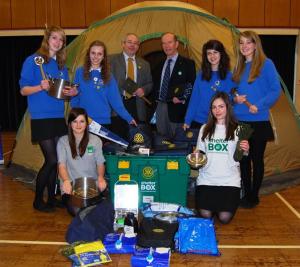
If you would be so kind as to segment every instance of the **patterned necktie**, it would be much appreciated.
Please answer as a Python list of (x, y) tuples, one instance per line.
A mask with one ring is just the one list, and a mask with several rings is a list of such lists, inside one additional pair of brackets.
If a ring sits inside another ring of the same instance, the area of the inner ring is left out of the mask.
[(134, 69), (133, 58), (128, 57), (130, 58), (128, 58), (127, 73), (127, 77), (133, 80), (134, 82)]
[(160, 97), (159, 99), (163, 101), (166, 101), (167, 96), (168, 92), (168, 88), (170, 77), (170, 67), (172, 60), (173, 59), (169, 59), (165, 70), (163, 79), (160, 92)]

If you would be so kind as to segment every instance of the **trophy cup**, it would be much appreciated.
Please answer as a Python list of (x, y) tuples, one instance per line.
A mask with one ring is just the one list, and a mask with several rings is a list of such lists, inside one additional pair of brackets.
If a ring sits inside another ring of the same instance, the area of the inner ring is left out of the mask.
[[(138, 89), (138, 85), (132, 79), (128, 78), (127, 78), (124, 83), (122, 87), (124, 88), (125, 98), (127, 99), (131, 99), (129, 98), (133, 97), (134, 92)], [(141, 98), (149, 105), (153, 104), (146, 98), (147, 97), (142, 96)]]
[(248, 140), (251, 136), (254, 130), (253, 130), (249, 124), (243, 123), (239, 123), (238, 128), (237, 126), (236, 134), (238, 137), (238, 141), (237, 143), (235, 152), (233, 157), (235, 161), (240, 161), (242, 158), (244, 153), (242, 149), (240, 147), (240, 142), (243, 140)]

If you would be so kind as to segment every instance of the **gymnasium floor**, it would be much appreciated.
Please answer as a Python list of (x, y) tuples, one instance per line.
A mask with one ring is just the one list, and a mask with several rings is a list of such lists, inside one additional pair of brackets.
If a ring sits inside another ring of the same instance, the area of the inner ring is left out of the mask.
[[(216, 230), (221, 256), (217, 257), (211, 256), (172, 254), (170, 266), (199, 266), (203, 267), (210, 266), (232, 266), (246, 267), (262, 266), (293, 267), (300, 266), (300, 185), (261, 197), (261, 205), (251, 210), (239, 209), (233, 221), (228, 225), (221, 225), (216, 221)], [(70, 261), (58, 252), (65, 244), (64, 235), (71, 218), (64, 209), (59, 209), (54, 213), (45, 214), (33, 210), (32, 206), (33, 192), (21, 183), (0, 173), (0, 267), (12, 266), (16, 267), (43, 266), (71, 266)], [(113, 261), (106, 266), (130, 266), (130, 255), (111, 255)], [(4, 141), (4, 152), (6, 161), (11, 147), (11, 135), (3, 133), (2, 137)]]

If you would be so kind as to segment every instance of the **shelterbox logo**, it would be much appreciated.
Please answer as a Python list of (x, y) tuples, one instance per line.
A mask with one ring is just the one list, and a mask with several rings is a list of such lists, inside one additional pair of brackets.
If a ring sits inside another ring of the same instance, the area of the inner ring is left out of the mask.
[(148, 181), (142, 181), (141, 182), (140, 188), (141, 192), (156, 192), (156, 181), (149, 181), (151, 179), (153, 179), (155, 174), (156, 169), (153, 169), (153, 168), (149, 166), (145, 166), (142, 170), (142, 174), (143, 178), (148, 180)]
[(141, 192), (156, 192), (156, 182), (148, 182), (142, 181), (141, 184), (140, 188)]
[(228, 141), (221, 139), (213, 139), (209, 141), (208, 146), (208, 151), (221, 152), (228, 152)]

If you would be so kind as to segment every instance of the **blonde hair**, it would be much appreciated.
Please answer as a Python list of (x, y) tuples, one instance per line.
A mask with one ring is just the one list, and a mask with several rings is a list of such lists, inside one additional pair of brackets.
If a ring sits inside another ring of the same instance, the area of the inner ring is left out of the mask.
[(64, 31), (61, 27), (57, 26), (51, 26), (47, 28), (46, 28), (44, 32), (44, 36), (40, 47), (37, 52), (37, 54), (41, 55), (44, 59), (46, 63), (48, 63), (50, 59), (49, 48), (49, 39), (52, 33), (55, 32), (60, 33), (62, 37), (63, 41), (63, 45), (61, 49), (56, 53), (56, 60), (60, 69), (63, 69), (65, 64), (66, 58), (66, 36)]
[[(252, 61), (250, 72), (248, 79), (248, 83), (250, 83), (254, 81), (259, 75), (262, 67), (266, 58), (266, 56), (263, 50), (260, 38), (256, 32), (252, 31), (245, 31), (240, 33), (239, 37), (237, 40), (237, 47), (239, 47), (239, 44), (241, 37), (247, 38), (248, 39), (256, 45), (256, 49), (255, 49)], [(246, 58), (242, 54), (240, 50), (239, 50), (238, 54), (237, 63), (233, 73), (233, 79), (235, 82), (239, 82), (242, 74), (245, 68), (245, 64)]]

